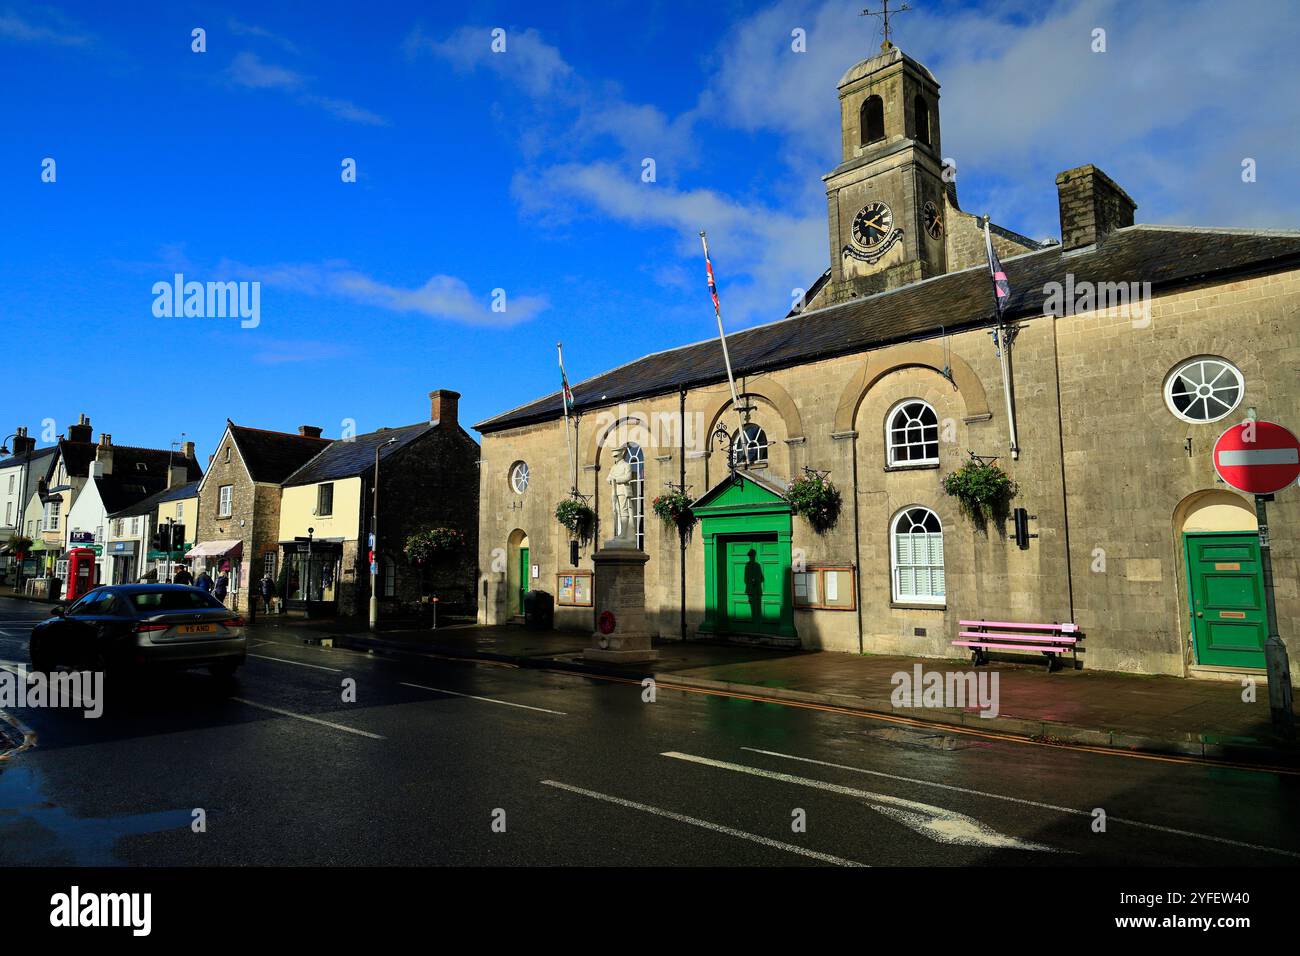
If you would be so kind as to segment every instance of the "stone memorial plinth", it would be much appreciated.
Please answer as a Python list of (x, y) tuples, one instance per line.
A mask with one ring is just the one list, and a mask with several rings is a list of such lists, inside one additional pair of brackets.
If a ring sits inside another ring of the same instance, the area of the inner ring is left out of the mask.
[(594, 593), (595, 627), (592, 646), (585, 650), (584, 657), (593, 660), (624, 663), (656, 660), (660, 654), (652, 648), (652, 635), (647, 623), (644, 575), (649, 555), (634, 547), (617, 547), (618, 541), (610, 541), (591, 558), (595, 566)]

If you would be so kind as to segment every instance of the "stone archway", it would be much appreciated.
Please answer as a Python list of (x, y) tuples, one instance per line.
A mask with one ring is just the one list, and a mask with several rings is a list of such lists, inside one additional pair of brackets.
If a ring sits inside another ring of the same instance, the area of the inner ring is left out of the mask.
[[(742, 380), (737, 396), (743, 401), (747, 397), (763, 399), (773, 407), (784, 423), (787, 440), (801, 440), (805, 437), (801, 416), (793, 399), (786, 389), (770, 376), (760, 375)], [(706, 438), (711, 435), (719, 420), (732, 405), (730, 391), (722, 395), (703, 408), (705, 427), (701, 433)]]
[(945, 350), (938, 345), (924, 342), (912, 342), (869, 353), (858, 372), (843, 389), (835, 414), (833, 434), (843, 434), (853, 431), (858, 410), (864, 398), (877, 381), (889, 373), (906, 367), (923, 367), (931, 369), (942, 376), (948, 367), (950, 379), (961, 396), (966, 410), (966, 422), (991, 418), (986, 391), (974, 369), (956, 353)]
[(515, 529), (508, 537), (506, 553), (506, 567), (505, 620), (523, 616), (523, 596), (530, 584), (528, 569), (531, 564), (531, 554), (528, 534), (521, 529)]

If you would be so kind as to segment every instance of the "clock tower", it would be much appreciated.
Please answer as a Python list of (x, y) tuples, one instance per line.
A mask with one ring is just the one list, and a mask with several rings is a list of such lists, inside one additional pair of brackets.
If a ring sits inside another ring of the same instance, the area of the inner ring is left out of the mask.
[(909, 284), (947, 271), (946, 233), (951, 205), (941, 159), (938, 104), (939, 85), (930, 71), (886, 40), (879, 54), (850, 68), (837, 84), (841, 109), (842, 163), (823, 178), (827, 189), (831, 260), (830, 301), (839, 302)]

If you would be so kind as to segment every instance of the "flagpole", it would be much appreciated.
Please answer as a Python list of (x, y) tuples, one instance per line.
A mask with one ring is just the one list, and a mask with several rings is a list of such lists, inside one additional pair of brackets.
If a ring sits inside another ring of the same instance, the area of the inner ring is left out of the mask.
[(706, 268), (715, 306), (715, 313), (733, 405), (738, 417), (741, 417), (740, 403), (736, 389), (720, 312), (720, 306), (716, 291), (716, 282), (712, 274), (705, 230), (699, 232), (706, 261)]
[(568, 387), (563, 363), (562, 342), (557, 342), (557, 351), (560, 369), (562, 376), (563, 389), (561, 395), (564, 414), (564, 425), (570, 470), (571, 482), (571, 490), (576, 493), (576, 463), (574, 457), (572, 439), (570, 432), (569, 405), (569, 398), (565, 391)]
[[(995, 304), (997, 326), (995, 332), (998, 346), (1009, 432), (1010, 453), (1012, 460), (1018, 460), (1019, 454), (1016, 426), (1011, 390), (1011, 376), (1009, 362), (1009, 342), (1001, 308)], [(984, 232), (987, 260), (992, 271), (993, 257), (988, 214), (984, 217)]]

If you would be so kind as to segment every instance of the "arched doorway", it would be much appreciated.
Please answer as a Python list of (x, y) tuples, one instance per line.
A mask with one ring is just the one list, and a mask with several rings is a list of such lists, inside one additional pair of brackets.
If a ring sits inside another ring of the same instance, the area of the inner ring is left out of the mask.
[(1185, 586), (1194, 664), (1207, 667), (1263, 668), (1267, 625), (1257, 526), (1253, 508), (1244, 497), (1223, 489), (1207, 489), (1189, 496), (1175, 509), (1174, 527)]
[(529, 537), (523, 530), (517, 529), (511, 533), (508, 541), (506, 574), (507, 578), (506, 601), (506, 619), (522, 617), (524, 613), (524, 595), (531, 585)]

